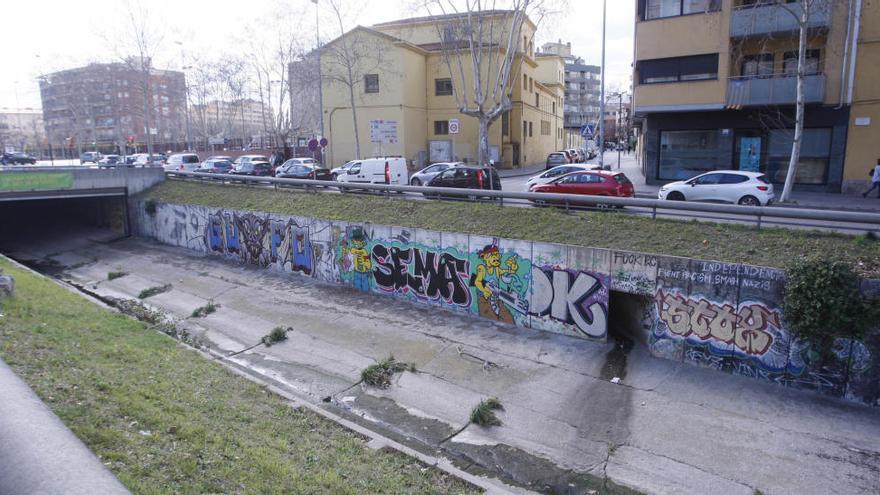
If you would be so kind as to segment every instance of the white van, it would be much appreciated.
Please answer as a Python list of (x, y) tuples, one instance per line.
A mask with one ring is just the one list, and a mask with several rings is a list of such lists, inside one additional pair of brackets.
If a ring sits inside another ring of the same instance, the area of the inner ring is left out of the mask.
[(401, 157), (387, 157), (383, 158), (372, 158), (355, 161), (346, 170), (341, 172), (337, 177), (337, 181), (351, 183), (368, 183), (377, 184), (408, 185), (409, 178), (406, 160)]

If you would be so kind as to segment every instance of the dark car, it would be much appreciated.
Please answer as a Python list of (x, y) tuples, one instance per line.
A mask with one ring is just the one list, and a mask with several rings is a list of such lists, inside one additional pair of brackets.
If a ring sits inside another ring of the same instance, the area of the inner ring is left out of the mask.
[(332, 176), (331, 171), (315, 164), (303, 164), (296, 160), (288, 160), (277, 169), (275, 176), (278, 178), (319, 180), (332, 181)]
[(233, 165), (231, 161), (227, 159), (218, 159), (214, 158), (203, 161), (197, 170), (196, 168), (195, 172), (206, 173), (225, 174), (229, 173), (233, 169)]
[(429, 187), (436, 187), (466, 189), (502, 190), (501, 181), (496, 169), (492, 167), (466, 166), (458, 166), (446, 170), (437, 175), (426, 185)]
[(227, 173), (234, 175), (273, 177), (273, 169), (268, 161), (248, 161), (250, 162), (241, 163)]
[(546, 160), (545, 169), (548, 170), (557, 166), (571, 163), (565, 153), (559, 152), (554, 152), (549, 154)]
[(3, 153), (1, 161), (5, 165), (17, 165), (36, 164), (36, 158), (26, 153), (20, 152), (13, 152), (11, 153)]
[[(621, 197), (631, 198), (635, 195), (634, 187), (631, 181), (622, 173), (616, 173), (604, 171), (581, 171), (568, 174), (545, 184), (538, 185), (532, 188), (532, 192), (539, 193), (574, 194), (579, 195)], [(598, 204), (595, 200), (590, 201), (578, 202), (576, 204), (589, 205)]]

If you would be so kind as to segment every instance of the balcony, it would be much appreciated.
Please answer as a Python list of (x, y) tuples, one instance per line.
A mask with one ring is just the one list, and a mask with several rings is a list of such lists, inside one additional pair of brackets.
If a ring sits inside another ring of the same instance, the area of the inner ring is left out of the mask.
[[(800, 3), (790, 3), (782, 5), (746, 5), (734, 7), (731, 17), (731, 27), (730, 34), (731, 38), (746, 38), (798, 31), (798, 23), (795, 16), (799, 17), (804, 12)], [(807, 24), (810, 30), (827, 29), (830, 25), (832, 8), (829, 0), (814, 0), (814, 7)]]
[[(727, 95), (727, 107), (733, 107), (775, 105), (792, 105), (796, 103), (796, 90), (797, 78), (793, 76), (756, 77), (734, 77), (729, 80)], [(805, 103), (822, 103), (825, 98), (825, 74), (805, 75), (804, 86)]]

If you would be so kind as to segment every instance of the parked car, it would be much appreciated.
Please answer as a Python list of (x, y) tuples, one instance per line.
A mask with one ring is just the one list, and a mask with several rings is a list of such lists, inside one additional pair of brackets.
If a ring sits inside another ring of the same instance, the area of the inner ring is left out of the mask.
[(702, 174), (688, 180), (674, 182), (661, 187), (657, 197), (662, 200), (685, 201), (702, 201), (731, 203), (749, 206), (765, 206), (770, 204), (775, 200), (774, 188), (771, 182), (763, 173), (728, 170), (722, 170)]
[(194, 170), (197, 172), (204, 173), (225, 174), (229, 173), (233, 168), (232, 162), (228, 159), (213, 157), (215, 158), (210, 158), (202, 162), (198, 169)]
[[(450, 168), (442, 172), (436, 176), (426, 185), (429, 187), (435, 187), (465, 189), (502, 190), (501, 181), (496, 169), (493, 167), (485, 167), (465, 165)], [(426, 197), (431, 195), (425, 192)]]
[[(313, 158), (307, 157), (302, 157), (300, 158), (292, 158), (288, 160), (283, 162), (282, 164), (275, 168), (275, 171), (280, 170), (284, 166), (296, 164), (303, 165), (310, 165), (314, 166), (319, 165), (317, 161)], [(330, 173), (328, 169), (328, 174)]]
[(410, 179), (410, 185), (415, 186), (421, 186), (430, 182), (435, 177), (442, 172), (450, 168), (465, 165), (460, 162), (442, 162), (430, 165), (413, 174)]
[(36, 164), (36, 158), (26, 153), (22, 152), (12, 152), (10, 153), (3, 153), (0, 162), (5, 165), (19, 165)]
[(352, 160), (339, 167), (337, 167), (331, 170), (331, 176), (333, 181), (337, 181), (339, 176), (343, 174), (347, 173), (348, 169), (359, 161), (355, 160)]
[(575, 163), (573, 155), (567, 150), (559, 150), (558, 153), (560, 153), (564, 154), (569, 164), (570, 163)]
[(268, 161), (249, 161), (236, 165), (228, 173), (232, 175), (260, 176), (271, 177), (275, 174), (272, 167)]
[(104, 155), (98, 162), (99, 168), (114, 168), (118, 166), (127, 166), (120, 155), (111, 154), (109, 155)]
[(212, 157), (208, 157), (205, 161), (216, 160), (223, 160), (228, 161), (231, 163), (235, 160), (230, 156), (210, 156)]
[(138, 154), (134, 160), (133, 165), (142, 166), (159, 166), (164, 165), (165, 161), (165, 156), (160, 154), (158, 155)]
[(344, 174), (338, 175), (337, 182), (406, 185), (409, 185), (407, 164), (405, 159), (400, 157), (386, 157), (384, 158), (373, 158), (361, 160), (353, 163)]
[(549, 154), (546, 160), (545, 169), (548, 170), (560, 165), (571, 164), (566, 154), (562, 152), (554, 152)]
[(531, 191), (531, 188), (535, 186), (551, 182), (557, 178), (570, 173), (581, 171), (594, 169), (595, 166), (579, 164), (565, 164), (553, 167), (540, 174), (534, 176), (527, 180), (525, 187), (526, 192)]
[(174, 171), (189, 172), (194, 171), (199, 168), (200, 162), (198, 155), (194, 153), (178, 153), (169, 156), (163, 167), (166, 172), (176, 172)]
[(89, 163), (93, 163), (97, 164), (102, 157), (102, 153), (95, 151), (88, 151), (81, 153), (80, 160), (81, 164)]
[(575, 149), (570, 149), (566, 150), (572, 158), (573, 159), (573, 163), (582, 163), (583, 161), (581, 156), (577, 150)]
[(269, 162), (268, 158), (264, 155), (242, 155), (234, 160), (233, 163), (236, 169), (241, 165), (248, 163), (255, 162)]
[[(535, 186), (531, 191), (535, 193), (548, 193), (619, 197), (634, 197), (635, 191), (632, 182), (622, 173), (615, 173), (604, 171), (581, 171), (568, 174), (558, 178), (548, 183)], [(602, 203), (594, 199), (576, 203), (580, 205), (594, 205)], [(551, 200), (550, 203), (558, 203)]]
[(332, 180), (331, 171), (321, 166), (311, 159), (312, 163), (304, 163), (299, 159), (292, 159), (285, 162), (276, 170), (275, 175), (277, 178), (300, 179), (330, 181)]

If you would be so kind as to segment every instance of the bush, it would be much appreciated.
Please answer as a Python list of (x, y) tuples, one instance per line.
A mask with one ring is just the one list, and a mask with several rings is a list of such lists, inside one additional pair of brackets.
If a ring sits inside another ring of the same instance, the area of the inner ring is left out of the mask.
[(470, 422), (480, 426), (499, 426), (502, 424), (493, 411), (498, 410), (503, 410), (503, 406), (497, 398), (488, 398), (490, 399), (482, 400), (472, 411), (470, 417)]
[(380, 388), (386, 388), (390, 386), (392, 376), (396, 373), (406, 371), (415, 371), (415, 365), (402, 362), (396, 360), (393, 355), (391, 355), (378, 363), (369, 366), (362, 371), (361, 376), (363, 382), (368, 385)]
[(262, 337), (261, 341), (266, 347), (270, 347), (275, 344), (283, 341), (287, 339), (287, 332), (292, 330), (292, 328), (275, 327), (268, 335)]
[(823, 357), (829, 357), (836, 338), (861, 339), (874, 320), (877, 312), (861, 295), (859, 288), (859, 278), (849, 264), (837, 260), (817, 259), (808, 259), (797, 263), (787, 271), (787, 280), (783, 306), (786, 320), (790, 328), (798, 338), (808, 341)]

